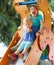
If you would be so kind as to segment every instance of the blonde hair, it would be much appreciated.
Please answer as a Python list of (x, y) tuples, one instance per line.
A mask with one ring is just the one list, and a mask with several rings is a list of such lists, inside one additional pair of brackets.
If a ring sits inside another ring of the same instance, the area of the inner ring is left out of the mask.
[(29, 20), (32, 24), (32, 20), (30, 16), (29, 17), (25, 17), (23, 21), (23, 24), (25, 22), (29, 22)]
[(32, 20), (31, 17), (25, 17), (23, 21), (23, 28), (25, 31), (26, 27), (24, 25), (25, 22), (28, 22), (32, 24)]

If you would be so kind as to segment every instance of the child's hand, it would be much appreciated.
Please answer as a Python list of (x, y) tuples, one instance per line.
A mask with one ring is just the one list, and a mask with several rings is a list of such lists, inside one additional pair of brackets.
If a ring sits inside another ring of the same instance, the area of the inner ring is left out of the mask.
[(28, 32), (32, 32), (32, 29), (28, 28), (27, 27)]
[(40, 34), (40, 32), (38, 32), (37, 31), (36, 36), (39, 36)]

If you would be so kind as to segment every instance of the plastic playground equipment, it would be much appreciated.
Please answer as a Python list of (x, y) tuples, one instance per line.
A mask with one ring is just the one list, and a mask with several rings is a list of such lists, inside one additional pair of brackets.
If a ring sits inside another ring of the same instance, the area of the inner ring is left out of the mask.
[[(29, 12), (26, 4), (35, 4), (35, 2), (43, 13), (44, 14), (44, 22), (45, 22), (44, 25), (47, 28), (43, 29), (43, 33), (45, 33), (45, 34), (43, 34), (41, 33), (40, 37), (37, 36), (36, 40), (34, 41), (34, 43), (29, 53), (27, 58), (26, 58), (26, 61), (25, 61), (24, 65), (37, 65), (39, 60), (44, 49), (45, 50), (46, 46), (49, 45), (49, 49), (51, 50), (49, 51), (49, 60), (51, 60), (52, 61), (52, 65), (54, 65), (54, 48), (53, 48), (54, 36), (53, 36), (53, 33), (50, 31), (51, 30), (51, 13), (50, 13), (50, 8), (47, 0), (36, 0), (36, 1), (24, 2), (24, 0), (14, 0), (13, 5), (14, 5), (14, 7), (17, 13), (19, 13), (21, 17), (21, 26), (22, 26), (23, 22), (22, 22), (25, 16), (29, 16)], [(16, 33), (14, 34), (9, 46), (8, 46), (8, 48), (3, 58), (2, 58), (2, 60), (0, 61), (0, 65), (9, 65), (7, 63), (9, 61), (8, 54), (11, 53), (11, 51), (10, 48), (15, 45), (19, 40), (21, 36), (23, 35), (23, 29), (17, 30)], [(38, 42), (38, 38), (39, 40), (42, 40)], [(43, 40), (46, 42), (44, 43)], [(18, 3), (18, 5), (15, 4)], [(39, 46), (38, 46), (38, 43), (39, 43)], [(49, 37), (46, 36), (48, 35)], [(50, 43), (48, 41), (50, 41)], [(46, 39), (47, 38), (47, 40)], [(50, 39), (48, 40), (48, 39)], [(45, 43), (47, 43), (45, 44)], [(39, 47), (41, 47), (39, 48)], [(40, 50), (40, 49), (42, 49)], [(14, 64), (14, 65), (16, 65)], [(46, 30), (46, 31), (45, 31)], [(48, 32), (47, 31), (48, 31)], [(46, 40), (46, 41), (45, 40)], [(17, 65), (18, 65), (18, 64)]]

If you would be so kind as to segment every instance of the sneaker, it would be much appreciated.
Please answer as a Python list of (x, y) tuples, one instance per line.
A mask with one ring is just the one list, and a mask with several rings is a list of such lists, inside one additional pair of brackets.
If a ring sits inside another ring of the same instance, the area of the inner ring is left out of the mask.
[(8, 57), (14, 60), (16, 60), (18, 56), (18, 54), (17, 56), (14, 52), (13, 54), (9, 54)]

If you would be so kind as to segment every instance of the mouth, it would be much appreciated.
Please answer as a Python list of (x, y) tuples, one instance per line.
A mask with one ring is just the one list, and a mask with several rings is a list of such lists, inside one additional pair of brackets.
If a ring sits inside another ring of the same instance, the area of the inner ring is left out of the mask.
[(35, 12), (32, 12), (32, 14), (35, 14)]

